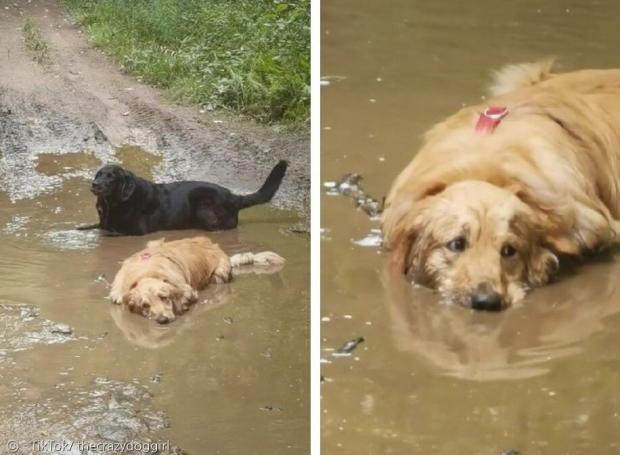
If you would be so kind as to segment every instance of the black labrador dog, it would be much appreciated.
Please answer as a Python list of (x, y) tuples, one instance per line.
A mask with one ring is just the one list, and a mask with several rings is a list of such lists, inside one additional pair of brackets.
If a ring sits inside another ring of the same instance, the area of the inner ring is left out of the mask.
[(160, 230), (193, 229), (202, 229), (210, 231), (236, 228), (238, 221), (238, 213), (242, 209), (270, 201), (278, 189), (285, 174), (288, 165), (287, 161), (280, 161), (272, 170), (261, 188), (254, 193), (246, 195), (237, 195), (225, 188), (212, 183), (193, 181), (186, 181), (163, 184), (157, 184), (141, 178), (117, 165), (106, 165), (97, 172), (91, 186), (91, 192), (97, 196), (96, 206), (99, 216), (99, 223), (91, 225), (78, 227), (79, 230), (100, 228), (112, 233), (130, 235), (141, 235)]

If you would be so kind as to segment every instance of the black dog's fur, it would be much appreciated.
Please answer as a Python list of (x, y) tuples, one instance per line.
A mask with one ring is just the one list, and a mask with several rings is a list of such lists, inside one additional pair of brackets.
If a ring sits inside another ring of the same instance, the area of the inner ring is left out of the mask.
[(236, 195), (226, 188), (211, 183), (191, 181), (185, 181), (166, 184), (157, 184), (141, 178), (117, 165), (106, 165), (98, 171), (92, 183), (91, 190), (97, 197), (97, 209), (99, 216), (99, 223), (93, 225), (78, 227), (79, 230), (100, 228), (116, 234), (141, 235), (160, 230), (191, 229), (203, 229), (209, 231), (235, 228), (238, 223), (238, 212), (242, 209), (270, 201), (280, 185), (288, 165), (287, 161), (280, 161), (272, 170), (262, 187), (254, 193), (247, 195)]

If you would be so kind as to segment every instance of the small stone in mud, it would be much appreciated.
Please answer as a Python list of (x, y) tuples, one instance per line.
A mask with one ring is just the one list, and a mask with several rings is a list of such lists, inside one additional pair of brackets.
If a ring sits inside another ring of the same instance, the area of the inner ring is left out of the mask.
[(233, 322), (233, 321), (232, 317), (226, 316), (222, 319), (228, 324), (232, 324)]
[(510, 449), (512, 450), (504, 451), (500, 452), (499, 455), (520, 455), (520, 452), (516, 451), (518, 450), (514, 450)]
[(160, 383), (162, 379), (162, 375), (161, 373), (157, 373), (151, 377), (151, 382), (156, 383)]
[(223, 340), (226, 338), (222, 335), (220, 335), (216, 337), (216, 340), (219, 341)]
[(277, 411), (281, 412), (282, 410), (281, 408), (269, 405), (258, 408), (263, 411)]
[(57, 323), (59, 324), (56, 324), (50, 328), (50, 332), (53, 334), (70, 335), (73, 333), (73, 329), (67, 324), (61, 323)]
[(334, 352), (331, 356), (350, 356), (351, 354), (356, 348), (359, 344), (365, 341), (363, 337), (358, 337), (348, 341)]

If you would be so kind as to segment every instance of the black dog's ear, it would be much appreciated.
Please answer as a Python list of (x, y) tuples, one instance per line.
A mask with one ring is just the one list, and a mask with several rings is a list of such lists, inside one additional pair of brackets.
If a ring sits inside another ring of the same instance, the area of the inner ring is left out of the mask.
[(121, 201), (127, 201), (131, 197), (134, 192), (136, 188), (135, 177), (131, 173), (126, 171), (123, 177), (123, 181), (120, 193)]

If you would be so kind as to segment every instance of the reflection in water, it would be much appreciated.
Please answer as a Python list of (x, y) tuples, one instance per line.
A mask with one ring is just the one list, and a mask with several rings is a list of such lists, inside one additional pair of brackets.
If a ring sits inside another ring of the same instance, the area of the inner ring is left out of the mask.
[(225, 304), (229, 299), (231, 292), (229, 283), (222, 285), (215, 285), (200, 293), (200, 299), (198, 303), (192, 306), (190, 310), (170, 324), (163, 325), (131, 312), (123, 305), (110, 304), (110, 314), (114, 322), (129, 342), (141, 348), (156, 349), (170, 345), (176, 336), (197, 324), (197, 319), (204, 317), (206, 313)]
[(536, 290), (521, 304), (498, 314), (478, 312), (458, 307), (439, 304), (436, 295), (427, 289), (413, 287), (399, 274), (386, 266), (383, 275), (387, 306), (392, 322), (392, 332), (397, 349), (412, 353), (425, 359), (444, 374), (464, 379), (481, 381), (496, 380), (512, 380), (536, 376), (549, 372), (552, 361), (581, 351), (580, 342), (603, 328), (603, 319), (620, 311), (620, 289), (617, 278), (620, 274), (620, 261), (609, 264), (598, 263), (584, 266), (577, 277), (564, 276), (558, 283)]

